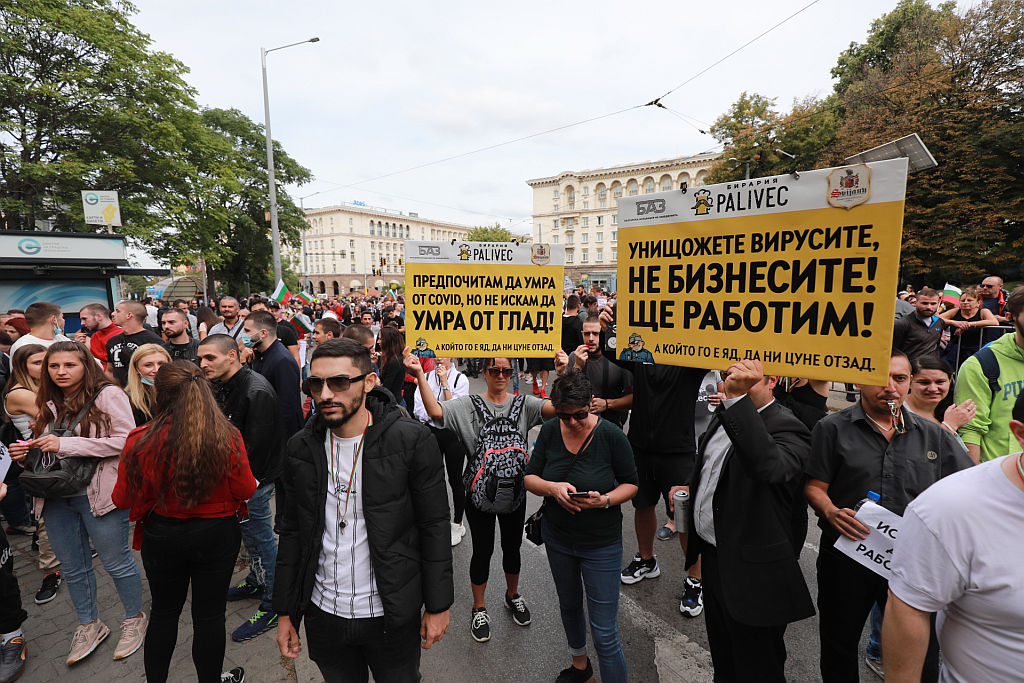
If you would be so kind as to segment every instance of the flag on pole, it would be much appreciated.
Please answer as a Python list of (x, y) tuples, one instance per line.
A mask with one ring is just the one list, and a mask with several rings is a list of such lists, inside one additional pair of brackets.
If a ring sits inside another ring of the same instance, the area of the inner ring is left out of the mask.
[(385, 294), (385, 298), (389, 298), (393, 301), (397, 301), (397, 297), (393, 290), (392, 289), (388, 289), (387, 293)]
[(290, 320), (290, 321), (300, 334), (300, 336), (311, 333), (313, 330), (313, 326), (309, 324), (308, 319), (303, 314), (295, 314)]
[(947, 302), (955, 306), (959, 305), (962, 290), (948, 283), (946, 283), (942, 291), (940, 302)]
[(308, 305), (313, 303), (313, 298), (308, 292), (302, 291), (295, 295), (295, 298), (299, 300), (303, 303)]
[(272, 295), (272, 299), (283, 304), (287, 303), (292, 294), (282, 280), (279, 281)]

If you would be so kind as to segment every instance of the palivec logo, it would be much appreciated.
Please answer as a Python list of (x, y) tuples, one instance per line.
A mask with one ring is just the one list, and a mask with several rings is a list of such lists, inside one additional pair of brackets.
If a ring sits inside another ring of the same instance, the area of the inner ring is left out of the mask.
[(40, 243), (36, 239), (30, 238), (24, 238), (18, 242), (18, 250), (27, 255), (35, 255), (40, 252), (42, 248)]

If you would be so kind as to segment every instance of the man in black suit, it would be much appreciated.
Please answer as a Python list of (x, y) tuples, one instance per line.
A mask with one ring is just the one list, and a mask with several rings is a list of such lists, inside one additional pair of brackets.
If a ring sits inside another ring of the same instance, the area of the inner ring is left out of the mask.
[(724, 387), (725, 398), (699, 442), (697, 467), (691, 479), (690, 543), (687, 552), (687, 566), (702, 560), (705, 616), (716, 681), (785, 681), (784, 666), (786, 655), (784, 635), (787, 624), (814, 615), (814, 608), (798, 562), (803, 537), (797, 537), (792, 520), (793, 506), (805, 506), (801, 493), (803, 471), (810, 454), (810, 431), (786, 408), (775, 401), (772, 394), (777, 378), (764, 376), (761, 361), (743, 360), (729, 368)]

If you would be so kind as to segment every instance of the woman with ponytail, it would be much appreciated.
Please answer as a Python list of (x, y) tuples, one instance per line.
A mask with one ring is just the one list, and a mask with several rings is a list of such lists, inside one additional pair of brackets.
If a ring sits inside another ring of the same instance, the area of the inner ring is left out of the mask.
[[(177, 638), (178, 619), (192, 583), (193, 659), (199, 683), (220, 682), (225, 646), (225, 601), (241, 540), (237, 513), (258, 486), (250, 470), (241, 434), (221, 413), (207, 380), (195, 364), (179, 360), (159, 366), (154, 382), (156, 393), (152, 421), (129, 434), (113, 494), (114, 504), (130, 510), (130, 519), (137, 522), (134, 548), (140, 549), (152, 596), (152, 607), (144, 654), (146, 677), (149, 682), (165, 682)], [(245, 673), (238, 667), (227, 674), (225, 680), (241, 681)]]
[(141, 345), (134, 351), (129, 362), (128, 379), (125, 391), (129, 397), (136, 426), (141, 427), (149, 423), (153, 416), (153, 409), (155, 402), (155, 376), (160, 366), (171, 362), (170, 354), (164, 347), (154, 343)]

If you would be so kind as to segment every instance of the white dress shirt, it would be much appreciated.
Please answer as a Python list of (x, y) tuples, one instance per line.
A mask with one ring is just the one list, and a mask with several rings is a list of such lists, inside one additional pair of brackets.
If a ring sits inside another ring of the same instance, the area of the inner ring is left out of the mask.
[[(715, 532), (713, 510), (713, 500), (725, 462), (726, 456), (732, 444), (727, 432), (719, 421), (715, 431), (707, 442), (704, 449), (697, 494), (693, 502), (695, 531), (705, 541), (717, 547)], [(723, 408), (728, 409), (742, 399), (745, 395), (740, 397), (722, 399)], [(769, 406), (774, 400), (757, 409), (759, 413)]]
[[(453, 366), (448, 370), (447, 381), (448, 386), (451, 391), (451, 398), (469, 395), (469, 380)], [(443, 403), (446, 399), (442, 389), (435, 369), (425, 374), (428, 385), (438, 403)], [(413, 416), (419, 421), (430, 424), (432, 420), (427, 413), (419, 389), (415, 392)]]

